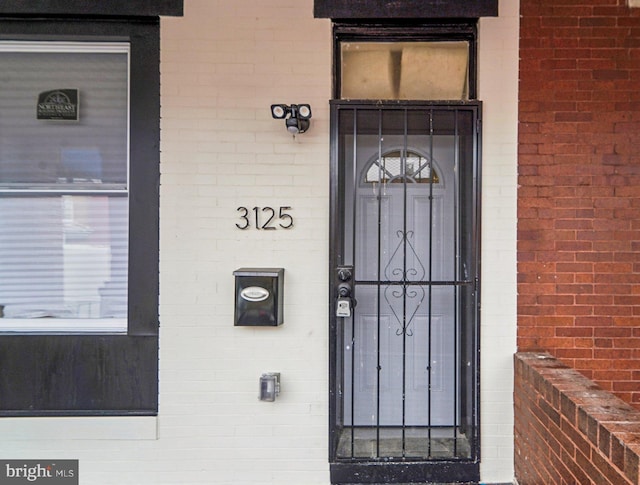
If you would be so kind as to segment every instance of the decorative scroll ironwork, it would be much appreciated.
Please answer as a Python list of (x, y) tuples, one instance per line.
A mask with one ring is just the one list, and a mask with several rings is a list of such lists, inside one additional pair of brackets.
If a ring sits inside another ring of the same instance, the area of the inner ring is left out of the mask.
[[(422, 304), (426, 296), (423, 286), (411, 285), (409, 277), (414, 281), (425, 280), (426, 270), (419, 257), (411, 241), (415, 232), (398, 230), (395, 235), (400, 239), (384, 271), (387, 281), (398, 281), (401, 285), (387, 285), (384, 290), (384, 297), (400, 327), (396, 331), (396, 335), (413, 336), (413, 330), (409, 328)], [(402, 316), (398, 313), (390, 299), (416, 300), (416, 305), (412, 313), (407, 318), (407, 312), (403, 310)], [(406, 268), (407, 254), (413, 255), (417, 267)], [(394, 262), (402, 255), (401, 265), (394, 267)]]
[[(398, 230), (395, 235), (400, 239), (384, 270), (385, 278), (389, 281), (398, 281), (405, 282), (409, 281), (408, 277), (413, 276), (414, 281), (424, 280), (426, 275), (426, 270), (419, 257), (411, 241), (414, 236), (414, 232), (410, 230), (406, 231)], [(406, 268), (405, 256), (409, 253), (406, 252), (407, 247), (414, 256), (419, 268)], [(398, 267), (392, 268), (394, 261), (397, 261), (399, 255), (404, 256)], [(400, 276), (400, 279), (393, 279)]]

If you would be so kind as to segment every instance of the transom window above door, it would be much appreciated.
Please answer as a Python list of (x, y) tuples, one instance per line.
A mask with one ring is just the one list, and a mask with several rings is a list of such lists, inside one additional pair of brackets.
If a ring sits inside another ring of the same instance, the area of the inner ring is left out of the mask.
[(452, 42), (412, 42), (396, 43), (374, 42), (342, 42), (341, 47), (341, 99), (394, 99), (465, 100), (469, 99), (468, 73), (469, 67), (469, 43), (464, 41)]
[(334, 24), (335, 77), (334, 92), (336, 99), (357, 100), (466, 101), (476, 99), (476, 26), (472, 21), (458, 23), (385, 25), (383, 29), (379, 25)]

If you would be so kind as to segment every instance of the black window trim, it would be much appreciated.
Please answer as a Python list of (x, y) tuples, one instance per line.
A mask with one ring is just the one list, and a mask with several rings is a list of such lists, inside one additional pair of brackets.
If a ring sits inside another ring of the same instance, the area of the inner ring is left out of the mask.
[(59, 16), (63, 15), (84, 16), (136, 16), (183, 15), (183, 0), (147, 0), (143, 1), (115, 0), (89, 2), (85, 0), (30, 0), (26, 2), (22, 0), (3, 0), (0, 4), (0, 14), (21, 15), (32, 15), (41, 16), (46, 15)]
[(392, 2), (382, 2), (378, 0), (351, 0), (347, 3), (343, 0), (314, 0), (314, 17), (319, 18), (346, 19), (354, 18), (358, 19), (409, 18), (477, 18), (487, 16), (498, 16), (499, 0), (467, 0), (463, 2), (459, 0), (396, 0)]
[(130, 64), (130, 175), (128, 332), (124, 335), (36, 335), (0, 334), (0, 416), (158, 415), (158, 346), (159, 324), (158, 310), (159, 284), (159, 168), (160, 104), (159, 53), (159, 17), (145, 17), (132, 19), (97, 19), (85, 20), (61, 18), (52, 19), (0, 18), (0, 40), (28, 40), (129, 41), (131, 45)]

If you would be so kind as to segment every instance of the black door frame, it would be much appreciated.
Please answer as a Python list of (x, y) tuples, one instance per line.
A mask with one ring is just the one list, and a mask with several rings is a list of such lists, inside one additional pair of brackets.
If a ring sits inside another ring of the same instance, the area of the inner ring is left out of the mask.
[[(333, 100), (331, 104), (331, 160), (330, 205), (329, 309), (330, 315), (329, 338), (329, 457), (332, 483), (387, 483), (470, 482), (479, 481), (480, 450), (479, 437), (480, 433), (479, 410), (479, 326), (480, 290), (479, 286), (480, 264), (480, 201), (481, 103), (476, 101), (464, 102), (424, 102), (394, 101), (390, 102)], [(466, 402), (471, 403), (467, 413), (474, 429), (470, 443), (472, 449), (471, 458), (425, 461), (342, 459), (336, 456), (337, 445), (342, 417), (338, 407), (340, 388), (338, 377), (341, 373), (339, 340), (338, 336), (339, 324), (336, 315), (336, 303), (340, 281), (335, 270), (343, 264), (342, 244), (339, 235), (344, 221), (340, 200), (344, 197), (340, 185), (339, 134), (338, 112), (342, 108), (382, 109), (386, 106), (391, 109), (401, 107), (425, 109), (460, 109), (472, 111), (475, 131), (472, 193), (473, 215), (467, 226), (470, 230), (462, 244), (470, 244), (473, 262), (470, 269), (474, 287), (472, 302), (467, 302), (472, 308), (473, 328), (464, 338), (469, 339), (470, 354), (468, 358), (470, 373), (460, 378), (468, 381), (459, 385), (473, 395), (462, 398)]]

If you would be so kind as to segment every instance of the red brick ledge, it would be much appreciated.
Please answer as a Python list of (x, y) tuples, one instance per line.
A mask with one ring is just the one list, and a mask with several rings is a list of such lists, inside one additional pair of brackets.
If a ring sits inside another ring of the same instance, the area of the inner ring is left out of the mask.
[(519, 484), (557, 483), (640, 484), (640, 412), (614, 395), (602, 389), (593, 382), (546, 353), (516, 353), (515, 358), (515, 463), (516, 477)]

